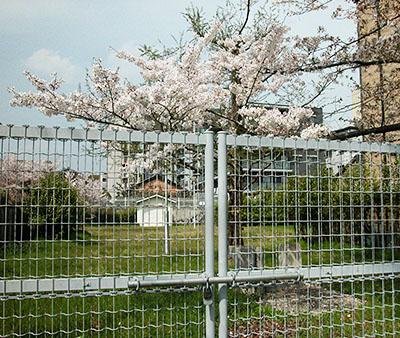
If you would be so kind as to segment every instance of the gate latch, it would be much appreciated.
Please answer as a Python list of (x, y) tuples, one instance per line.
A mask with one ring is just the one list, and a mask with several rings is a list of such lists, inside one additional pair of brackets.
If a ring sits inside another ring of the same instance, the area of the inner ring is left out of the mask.
[(208, 280), (206, 286), (204, 286), (203, 291), (203, 301), (204, 305), (212, 305), (213, 303), (214, 298), (213, 295), (213, 287), (209, 284)]

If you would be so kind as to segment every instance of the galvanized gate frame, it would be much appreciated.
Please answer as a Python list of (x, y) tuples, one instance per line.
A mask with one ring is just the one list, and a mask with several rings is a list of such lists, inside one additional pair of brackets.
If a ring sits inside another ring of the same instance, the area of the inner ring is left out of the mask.
[(227, 296), (228, 286), (237, 283), (251, 283), (290, 280), (298, 280), (302, 278), (302, 274), (294, 270), (253, 271), (241, 273), (228, 272), (228, 249), (227, 214), (228, 210), (227, 171), (227, 132), (218, 132), (218, 276), (215, 276), (214, 264), (215, 260), (214, 254), (215, 250), (214, 245), (214, 133), (207, 130), (206, 134), (205, 161), (205, 273), (201, 276), (185, 275), (165, 276), (161, 279), (149, 278), (140, 279), (136, 278), (129, 280), (128, 287), (137, 290), (142, 287), (179, 286), (203, 285), (203, 295), (206, 315), (205, 320), (207, 338), (215, 337), (216, 330), (215, 325), (215, 300), (214, 285), (218, 285), (218, 299), (219, 321), (218, 335), (225, 338), (228, 334), (228, 309)]

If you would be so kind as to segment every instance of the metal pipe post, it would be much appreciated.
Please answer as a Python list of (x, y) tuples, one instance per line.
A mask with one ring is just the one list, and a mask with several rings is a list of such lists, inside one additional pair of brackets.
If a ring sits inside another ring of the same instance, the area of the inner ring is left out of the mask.
[[(205, 158), (205, 271), (208, 277), (214, 277), (215, 273), (214, 262), (214, 133), (208, 130), (205, 134), (206, 135)], [(205, 310), (206, 312), (206, 338), (215, 338), (215, 306), (214, 299), (212, 299), (212, 303), (207, 305)]]
[(169, 226), (172, 224), (169, 224), (168, 209), (169, 211), (168, 200), (168, 193), (167, 189), (168, 185), (167, 177), (167, 173), (165, 171), (164, 176), (164, 196), (165, 200), (164, 205), (164, 216), (163, 214), (164, 222), (164, 251), (167, 256), (169, 253)]
[[(218, 276), (223, 277), (227, 276), (228, 266), (228, 252), (227, 229), (227, 163), (226, 132), (219, 132), (218, 135)], [(219, 338), (226, 338), (228, 334), (228, 327), (227, 318), (228, 314), (227, 305), (227, 283), (221, 283), (218, 288), (219, 306)]]

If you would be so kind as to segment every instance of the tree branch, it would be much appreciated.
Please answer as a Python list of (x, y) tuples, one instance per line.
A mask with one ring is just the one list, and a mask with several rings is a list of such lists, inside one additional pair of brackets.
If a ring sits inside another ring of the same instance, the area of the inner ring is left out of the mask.
[(245, 21), (238, 34), (241, 35), (247, 24), (249, 17), (251, 5), (251, 0), (248, 0), (247, 5), (247, 10), (246, 17)]
[(396, 131), (400, 130), (400, 122), (395, 124), (378, 127), (353, 131), (343, 134), (337, 134), (333, 133), (332, 135), (328, 136), (328, 139), (335, 140), (346, 140), (350, 138), (374, 134), (380, 134), (388, 132)]

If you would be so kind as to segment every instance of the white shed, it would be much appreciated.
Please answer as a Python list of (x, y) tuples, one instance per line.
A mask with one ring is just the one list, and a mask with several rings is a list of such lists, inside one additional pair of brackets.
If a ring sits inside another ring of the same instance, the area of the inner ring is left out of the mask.
[(137, 210), (137, 221), (140, 226), (147, 227), (155, 227), (166, 226), (165, 221), (168, 224), (172, 224), (172, 217), (173, 207), (176, 201), (162, 196), (157, 194), (148, 197), (140, 200), (136, 202)]

